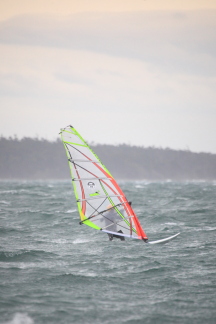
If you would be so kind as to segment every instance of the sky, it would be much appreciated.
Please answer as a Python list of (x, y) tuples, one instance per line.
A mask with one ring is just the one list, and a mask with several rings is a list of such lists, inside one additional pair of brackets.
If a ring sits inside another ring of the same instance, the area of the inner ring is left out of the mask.
[(123, 143), (148, 147), (153, 146), (157, 147), (216, 153), (216, 0), (83, 0), (0, 0), (0, 135), (7, 137), (17, 135), (19, 139), (25, 136), (44, 138), (51, 140), (57, 139), (60, 128), (73, 125), (88, 142), (115, 144)]

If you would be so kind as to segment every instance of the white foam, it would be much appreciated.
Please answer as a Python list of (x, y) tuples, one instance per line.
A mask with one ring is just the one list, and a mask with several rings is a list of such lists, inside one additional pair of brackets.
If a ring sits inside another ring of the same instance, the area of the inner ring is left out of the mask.
[(52, 239), (51, 242), (54, 243), (61, 244), (65, 244), (69, 242), (65, 239), (60, 239), (62, 238), (58, 239)]
[(30, 318), (28, 314), (24, 313), (16, 313), (11, 321), (3, 323), (6, 324), (33, 324), (34, 322), (32, 318), (31, 317)]
[(216, 229), (216, 227), (206, 227), (205, 230), (208, 231), (215, 231)]
[(73, 242), (73, 244), (75, 244), (86, 243), (90, 241), (86, 239), (75, 239)]
[(7, 201), (2, 200), (1, 202), (0, 200), (0, 204), (10, 205), (12, 203)]
[(69, 210), (68, 210), (64, 213), (73, 213), (77, 211), (77, 209), (71, 209)]
[(94, 272), (90, 271), (89, 272), (84, 269), (83, 269), (78, 272), (78, 273), (83, 276), (88, 277), (95, 277), (98, 275)]
[(4, 191), (0, 191), (1, 194), (14, 194), (18, 192), (17, 190), (2, 190)]

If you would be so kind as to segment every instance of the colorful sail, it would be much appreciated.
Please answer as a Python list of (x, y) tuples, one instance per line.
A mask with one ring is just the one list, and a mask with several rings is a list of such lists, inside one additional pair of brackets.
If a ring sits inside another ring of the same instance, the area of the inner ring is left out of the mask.
[(123, 192), (113, 177), (97, 156), (80, 135), (73, 126), (69, 126), (60, 130), (61, 138), (65, 148), (70, 168), (73, 186), (81, 221), (80, 224), (84, 224), (96, 229), (110, 234), (138, 239), (143, 239), (145, 242), (148, 239), (141, 225), (130, 204), (126, 198)]

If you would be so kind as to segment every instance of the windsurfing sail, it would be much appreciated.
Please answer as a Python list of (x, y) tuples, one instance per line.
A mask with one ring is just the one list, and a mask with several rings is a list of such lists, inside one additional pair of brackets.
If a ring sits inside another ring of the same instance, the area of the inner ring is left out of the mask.
[(80, 224), (84, 224), (108, 234), (144, 240), (146, 243), (148, 239), (137, 217), (125, 195), (111, 174), (92, 150), (86, 142), (76, 130), (73, 126), (68, 126), (60, 130), (61, 138), (65, 148), (70, 170), (75, 195), (80, 216)]

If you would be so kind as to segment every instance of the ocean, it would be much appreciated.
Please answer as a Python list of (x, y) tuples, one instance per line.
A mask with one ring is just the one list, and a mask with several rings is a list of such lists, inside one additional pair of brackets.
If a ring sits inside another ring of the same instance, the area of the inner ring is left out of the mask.
[(126, 241), (115, 240), (109, 241), (106, 234), (84, 225), (79, 226), (79, 219), (72, 187), (71, 181), (0, 181), (0, 323), (9, 324), (71, 323), (90, 324), (109, 324), (206, 323), (216, 323), (216, 182), (153, 182), (141, 181), (127, 182), (121, 181), (120, 184), (128, 199), (133, 202), (133, 207), (150, 241), (164, 238), (182, 232), (177, 238), (166, 244), (149, 245), (139, 240), (126, 239)]

